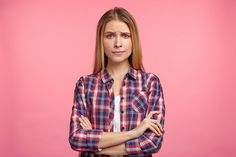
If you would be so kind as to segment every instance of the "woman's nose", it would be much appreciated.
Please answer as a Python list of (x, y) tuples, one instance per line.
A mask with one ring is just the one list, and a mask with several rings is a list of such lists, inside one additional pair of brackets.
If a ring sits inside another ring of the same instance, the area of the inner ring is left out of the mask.
[(120, 37), (116, 37), (115, 42), (115, 46), (114, 44), (115, 48), (118, 48), (122, 46)]

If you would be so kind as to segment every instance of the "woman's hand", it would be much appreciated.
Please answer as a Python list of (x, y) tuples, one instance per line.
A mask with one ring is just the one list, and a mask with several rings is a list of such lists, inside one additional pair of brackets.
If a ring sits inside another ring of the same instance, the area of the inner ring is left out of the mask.
[(153, 132), (158, 136), (161, 136), (164, 132), (163, 128), (162, 127), (158, 121), (159, 120), (151, 119), (151, 118), (153, 114), (160, 114), (160, 112), (156, 111), (151, 111), (147, 116), (136, 128), (132, 130), (135, 136), (138, 137), (142, 135), (147, 129), (149, 129)]
[(82, 129), (91, 130), (92, 128), (92, 126), (89, 120), (87, 119), (89, 118), (87, 118), (82, 115), (81, 116), (80, 118), (79, 116), (80, 125), (84, 128)]

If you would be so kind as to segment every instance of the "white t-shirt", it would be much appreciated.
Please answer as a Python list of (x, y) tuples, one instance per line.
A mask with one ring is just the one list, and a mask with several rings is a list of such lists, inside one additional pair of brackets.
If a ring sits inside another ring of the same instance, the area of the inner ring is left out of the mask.
[[(115, 96), (115, 101), (114, 112), (113, 127), (113, 132), (120, 132), (120, 96)], [(122, 157), (122, 155), (113, 155), (115, 156), (111, 156), (114, 157)]]
[(120, 96), (115, 96), (115, 101), (114, 112), (113, 127), (113, 132), (120, 132)]

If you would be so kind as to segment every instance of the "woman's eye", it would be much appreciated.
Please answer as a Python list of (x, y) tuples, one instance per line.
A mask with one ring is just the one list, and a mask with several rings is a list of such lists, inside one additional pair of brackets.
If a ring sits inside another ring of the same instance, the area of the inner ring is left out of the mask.
[(122, 34), (122, 37), (127, 39), (128, 38), (131, 36), (127, 34)]
[(106, 38), (110, 39), (114, 37), (114, 34), (108, 34), (107, 33)]

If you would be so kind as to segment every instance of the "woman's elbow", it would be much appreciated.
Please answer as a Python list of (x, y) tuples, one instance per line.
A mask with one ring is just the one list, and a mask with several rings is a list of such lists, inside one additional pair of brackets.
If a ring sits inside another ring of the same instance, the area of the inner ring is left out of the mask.
[(151, 139), (148, 143), (150, 144), (145, 145), (147, 146), (142, 148), (145, 155), (146, 154), (151, 154), (156, 153), (160, 150), (162, 145), (163, 137), (158, 137), (160, 138), (156, 138), (156, 139), (151, 141)]
[(81, 151), (79, 152), (84, 151), (85, 151), (85, 143), (84, 143), (77, 137), (73, 135), (71, 135), (68, 140), (69, 140), (70, 147), (74, 150), (77, 151)]
[(157, 153), (161, 148), (163, 140), (163, 137), (159, 138), (156, 138), (158, 139), (153, 142), (154, 146), (152, 150), (151, 149), (151, 153)]
[(69, 140), (70, 147), (74, 150), (77, 151), (80, 149), (80, 145), (78, 144), (78, 140), (72, 135), (71, 135), (68, 140)]

